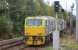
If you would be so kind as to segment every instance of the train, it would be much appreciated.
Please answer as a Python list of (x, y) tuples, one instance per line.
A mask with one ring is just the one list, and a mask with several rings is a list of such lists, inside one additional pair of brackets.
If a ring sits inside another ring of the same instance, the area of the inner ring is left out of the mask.
[[(52, 39), (52, 35), (53, 31), (57, 28), (54, 26), (56, 26), (55, 22), (56, 24), (56, 18), (51, 16), (32, 16), (34, 17), (30, 16), (32, 17), (27, 17), (25, 18), (24, 29), (24, 37), (25, 35), (24, 43), (27, 45), (43, 45), (47, 43), (48, 42), (54, 40)], [(64, 19), (57, 19), (58, 21), (58, 30), (63, 30), (65, 27), (65, 23)]]

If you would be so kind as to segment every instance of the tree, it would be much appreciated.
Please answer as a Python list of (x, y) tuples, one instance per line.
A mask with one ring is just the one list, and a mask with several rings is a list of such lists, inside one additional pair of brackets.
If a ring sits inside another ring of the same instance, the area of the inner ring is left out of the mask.
[[(20, 33), (23, 32), (22, 29), (24, 29), (24, 22), (26, 17), (28, 17), (28, 16), (39, 16), (40, 15), (40, 16), (52, 16), (55, 17), (55, 12), (54, 12), (54, 8), (53, 5), (52, 6), (50, 6), (44, 3), (43, 0), (0, 0), (0, 16), (2, 17), (1, 19), (2, 19), (2, 21), (5, 21), (5, 23), (8, 23), (7, 25), (7, 27), (9, 27), (10, 29), (7, 28), (8, 32), (10, 32), (11, 31), (11, 28), (14, 31), (12, 32), (13, 34), (9, 34), (9, 35), (14, 35), (18, 33)], [(67, 12), (64, 12), (63, 15), (65, 18), (67, 17)], [(2, 28), (1, 28), (3, 30), (3, 28), (6, 28), (6, 27), (4, 27), (1, 25)], [(3, 19), (3, 17), (6, 18), (6, 20)], [(60, 15), (60, 13), (59, 13), (59, 16), (62, 16), (62, 15)], [(62, 12), (61, 12), (62, 13)], [(6, 21), (7, 20), (7, 21)], [(1, 21), (0, 21), (1, 22)], [(4, 23), (4, 22), (3, 23)], [(8, 22), (9, 22), (9, 23)], [(3, 24), (4, 25), (4, 24)], [(5, 25), (6, 26), (6, 25)]]
[[(14, 32), (19, 33), (20, 31), (19, 32), (20, 28), (22, 30), (24, 25), (24, 21), (26, 16), (34, 16), (35, 14), (35, 13), (34, 9), (35, 11), (34, 2), (33, 0), (8, 0), (9, 5), (11, 5), (9, 7), (10, 11), (9, 9), (10, 14), (9, 14), (11, 19), (13, 22), (13, 28), (14, 28), (13, 32), (16, 33)], [(22, 31), (21, 30), (21, 32), (22, 32)]]
[[(0, 16), (0, 37), (4, 37), (6, 38), (4, 39), (11, 38), (13, 37), (12, 32), (13, 28), (12, 25), (12, 21), (8, 18), (5, 16)], [(8, 37), (5, 37), (6, 35)]]

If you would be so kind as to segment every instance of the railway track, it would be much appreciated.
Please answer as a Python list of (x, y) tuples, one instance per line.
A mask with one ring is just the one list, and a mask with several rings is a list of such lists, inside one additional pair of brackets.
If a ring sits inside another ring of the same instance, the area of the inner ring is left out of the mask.
[(40, 46), (25, 46), (22, 48), (18, 50), (48, 50), (45, 48), (49, 48), (47, 47), (52, 46), (51, 42), (44, 45)]
[(16, 38), (7, 40), (0, 41), (0, 50), (8, 50), (10, 48), (14, 48), (12, 47), (18, 46), (24, 43), (23, 42), (22, 39), (23, 41), (23, 37), (18, 37), (20, 38)]
[(35, 46), (37, 47), (33, 46), (35, 47), (31, 46), (25, 46), (23, 42), (23, 37), (18, 37), (20, 38), (16, 38), (7, 40), (0, 41), (0, 50), (47, 50), (45, 48), (47, 47), (45, 46), (37, 46), (39, 47)]
[(19, 50), (45, 50), (45, 48), (43, 47), (26, 47), (25, 49), (25, 47)]

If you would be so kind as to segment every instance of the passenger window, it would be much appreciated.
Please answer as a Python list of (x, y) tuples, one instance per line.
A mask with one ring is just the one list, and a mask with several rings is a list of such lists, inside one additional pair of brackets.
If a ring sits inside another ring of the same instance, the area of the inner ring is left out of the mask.
[(46, 19), (45, 26), (48, 26), (48, 21)]

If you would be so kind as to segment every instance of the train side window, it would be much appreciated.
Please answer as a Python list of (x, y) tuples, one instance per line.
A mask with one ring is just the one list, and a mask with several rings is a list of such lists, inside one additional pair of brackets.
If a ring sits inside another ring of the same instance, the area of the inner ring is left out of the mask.
[(53, 20), (50, 20), (50, 24), (53, 25)]
[(48, 26), (48, 20), (46, 20), (45, 25), (46, 26)]
[(45, 24), (47, 27), (50, 23), (50, 20), (46, 20)]

